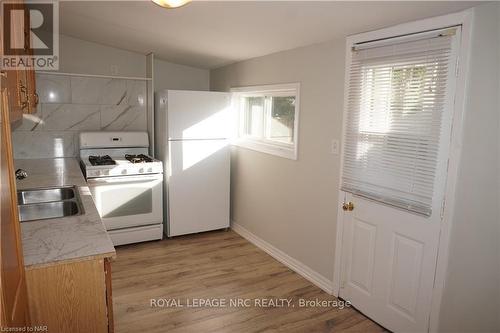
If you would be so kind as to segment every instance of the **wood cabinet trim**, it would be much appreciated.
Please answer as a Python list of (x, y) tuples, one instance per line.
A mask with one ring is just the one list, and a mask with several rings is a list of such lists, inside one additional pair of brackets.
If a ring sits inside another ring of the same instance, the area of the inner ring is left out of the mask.
[(108, 333), (114, 333), (114, 317), (113, 310), (112, 287), (112, 279), (111, 260), (107, 257), (104, 261), (105, 278), (106, 288), (106, 302), (107, 306), (108, 324)]

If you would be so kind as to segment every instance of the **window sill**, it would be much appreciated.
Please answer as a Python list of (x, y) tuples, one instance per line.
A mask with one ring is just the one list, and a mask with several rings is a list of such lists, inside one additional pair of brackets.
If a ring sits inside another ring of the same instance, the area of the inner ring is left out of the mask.
[(242, 139), (238, 139), (232, 142), (232, 145), (256, 151), (289, 159), (293, 160), (297, 160), (297, 150), (295, 146), (288, 147), (284, 145), (270, 143), (256, 140)]

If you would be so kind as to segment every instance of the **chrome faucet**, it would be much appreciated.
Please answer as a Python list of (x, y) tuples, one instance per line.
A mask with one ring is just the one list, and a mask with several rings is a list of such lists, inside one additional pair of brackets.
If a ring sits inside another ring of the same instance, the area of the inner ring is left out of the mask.
[(28, 177), (28, 174), (25, 170), (21, 169), (17, 169), (15, 173), (16, 179), (20, 180), (24, 179)]

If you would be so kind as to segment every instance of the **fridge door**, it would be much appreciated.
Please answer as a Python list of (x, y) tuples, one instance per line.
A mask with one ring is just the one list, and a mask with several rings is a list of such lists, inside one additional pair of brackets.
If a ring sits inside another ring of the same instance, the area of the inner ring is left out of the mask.
[(229, 144), (228, 140), (187, 140), (183, 141), (169, 141), (170, 161), (168, 180), (169, 210), (167, 236), (174, 236), (224, 228), (229, 227), (230, 160)]
[(173, 140), (200, 139), (214, 139), (229, 138), (231, 134), (231, 130), (234, 124), (230, 117), (230, 94), (221, 92), (193, 91), (188, 91), (168, 90), (168, 139)]

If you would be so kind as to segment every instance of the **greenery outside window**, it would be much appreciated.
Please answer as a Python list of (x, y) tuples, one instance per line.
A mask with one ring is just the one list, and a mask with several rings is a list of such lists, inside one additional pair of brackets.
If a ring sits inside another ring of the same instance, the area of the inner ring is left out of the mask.
[(236, 145), (262, 152), (293, 159), (297, 158), (299, 95), (299, 84), (282, 84), (280, 85), (272, 85), (253, 87), (235, 88), (231, 90), (233, 94), (233, 104), (238, 114), (238, 131)]

